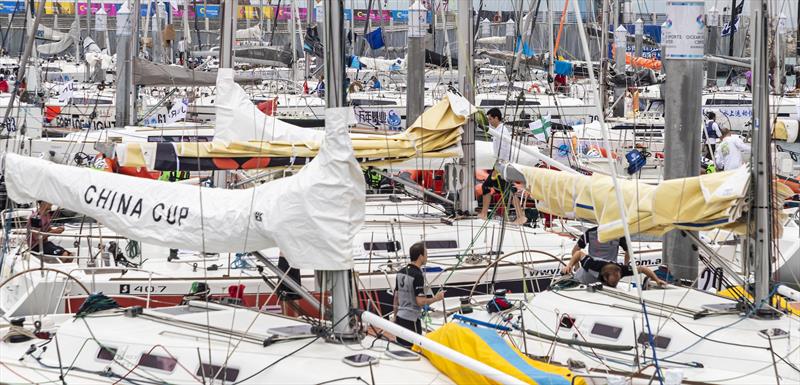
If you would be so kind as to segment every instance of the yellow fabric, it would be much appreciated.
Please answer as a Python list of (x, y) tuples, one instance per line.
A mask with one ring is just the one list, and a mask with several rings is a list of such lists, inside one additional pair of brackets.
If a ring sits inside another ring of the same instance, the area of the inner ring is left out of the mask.
[[(668, 180), (656, 185), (627, 180), (619, 180), (625, 205), (628, 225), (632, 234), (641, 233), (660, 235), (673, 229), (702, 230), (722, 228), (741, 232), (744, 228), (739, 221), (745, 208), (744, 196), (749, 186), (750, 170), (743, 168), (738, 170), (708, 174), (695, 177)], [(596, 174), (590, 176), (567, 173), (548, 169), (514, 165), (525, 177), (527, 191), (537, 202), (539, 210), (558, 216), (588, 220), (599, 224), (598, 238), (602, 241), (616, 239), (625, 235), (612, 179), (608, 176)], [(782, 207), (785, 199), (792, 194), (790, 189), (781, 184), (776, 184), (776, 207)]]
[[(393, 135), (351, 134), (356, 158), (375, 159), (371, 164), (379, 164), (385, 159), (397, 161), (414, 157), (437, 158), (461, 157), (459, 145), (463, 131), (461, 127), (468, 119), (456, 114), (451, 108), (449, 99), (445, 97), (422, 114), (407, 130)], [(315, 142), (297, 143), (249, 141), (245, 142), (234, 142), (227, 146), (220, 142), (174, 143), (177, 156), (207, 158), (226, 157), (313, 157), (317, 154), (320, 144)], [(132, 143), (125, 146), (126, 155), (123, 166), (146, 167), (144, 155), (139, 154), (141, 150), (140, 145)]]
[[(772, 296), (771, 301), (771, 305), (777, 309), (787, 311), (791, 314), (798, 316), (800, 316), (800, 309), (791, 306), (792, 303), (788, 301), (783, 297), (777, 294)], [(735, 299), (743, 297), (751, 301), (754, 300), (752, 296), (744, 290), (742, 286), (734, 286), (716, 293), (724, 297)]]
[[(426, 337), (463, 354), (486, 364), (496, 369), (529, 384), (536, 384), (531, 379), (496, 352), (469, 328), (454, 322), (450, 322), (430, 333), (426, 334)], [(463, 367), (424, 349), (414, 346), (415, 350), (422, 353), (438, 370), (444, 373), (457, 384), (498, 384), (498, 383), (469, 369)], [(539, 370), (564, 377), (567, 383), (572, 382), (573, 375), (569, 369), (562, 367), (530, 359), (514, 347), (510, 346), (517, 355), (528, 364)], [(577, 377), (572, 383), (578, 385), (586, 385), (584, 379)]]
[(779, 120), (777, 120), (774, 125), (773, 129), (772, 138), (775, 140), (784, 140), (784, 141), (788, 139), (788, 136), (786, 127), (785, 123)]

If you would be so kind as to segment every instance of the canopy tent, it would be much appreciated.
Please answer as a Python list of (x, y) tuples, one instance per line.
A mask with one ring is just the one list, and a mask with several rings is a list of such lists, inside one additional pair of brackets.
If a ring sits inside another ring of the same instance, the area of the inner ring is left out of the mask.
[[(702, 175), (694, 177), (666, 180), (656, 186), (636, 181), (620, 180), (628, 226), (632, 234), (639, 233), (661, 235), (673, 229), (700, 230), (723, 228), (744, 232), (743, 214), (747, 208), (746, 196), (750, 185), (750, 170), (744, 166), (736, 170)], [(601, 241), (616, 239), (625, 235), (612, 177), (596, 174), (591, 176), (556, 171), (548, 169), (516, 165), (511, 166), (523, 175), (527, 190), (537, 202), (537, 208), (541, 211), (564, 217), (588, 220), (599, 224), (598, 235)], [(790, 189), (780, 184), (776, 184), (777, 207), (782, 207), (784, 200), (793, 193)]]

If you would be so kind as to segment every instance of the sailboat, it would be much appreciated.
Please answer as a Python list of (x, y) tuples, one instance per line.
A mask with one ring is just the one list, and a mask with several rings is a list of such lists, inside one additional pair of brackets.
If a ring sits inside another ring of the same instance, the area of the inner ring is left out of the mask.
[[(763, 44), (766, 17), (760, 4), (754, 8), (756, 57), (755, 108), (756, 148), (751, 166), (721, 173), (671, 180), (654, 187), (634, 182), (617, 183), (606, 176), (577, 176), (514, 165), (508, 168), (522, 179), (535, 199), (545, 201), (541, 208), (557, 214), (591, 218), (599, 224), (599, 239), (612, 239), (628, 231), (660, 234), (673, 229), (727, 228), (741, 233), (751, 241), (751, 249), (747, 252), (753, 275), (729, 276), (733, 280), (716, 293), (706, 291), (692, 282), (679, 282), (662, 288), (641, 280), (637, 273), (613, 286), (598, 283), (586, 285), (569, 279), (555, 282), (548, 291), (527, 295), (498, 293), (473, 299), (473, 306), (451, 302), (438, 307), (432, 316), (431, 327), (435, 328), (450, 319), (507, 333), (508, 337), (529, 354), (546, 358), (547, 362), (567, 365), (580, 373), (612, 376), (615, 382), (679, 384), (684, 383), (746, 384), (800, 381), (800, 371), (796, 364), (800, 355), (800, 337), (796, 331), (800, 313), (794, 304), (773, 294), (783, 291), (770, 274), (772, 249), (781, 232), (777, 211), (791, 191), (772, 179), (765, 48)], [(704, 259), (715, 260), (715, 252), (699, 239), (687, 237), (699, 247)], [(682, 202), (669, 206), (670, 195)], [(499, 307), (501, 299), (511, 306)]]

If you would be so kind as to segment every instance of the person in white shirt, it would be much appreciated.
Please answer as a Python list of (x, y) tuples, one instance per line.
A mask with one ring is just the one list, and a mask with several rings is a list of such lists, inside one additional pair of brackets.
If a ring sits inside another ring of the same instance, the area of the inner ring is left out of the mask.
[(729, 171), (740, 167), (744, 164), (743, 159), (743, 153), (751, 151), (751, 146), (743, 142), (739, 136), (733, 136), (729, 128), (722, 128), (722, 140), (716, 147), (715, 159), (718, 170)]
[[(485, 219), (487, 218), (492, 195), (492, 189), (499, 189), (505, 200), (506, 193), (511, 195), (512, 204), (516, 213), (516, 219), (511, 223), (520, 225), (525, 224), (527, 220), (513, 184), (503, 179), (500, 174), (497, 167), (495, 168), (486, 180), (482, 183), (482, 204), (479, 217)], [(511, 129), (506, 129), (502, 117), (501, 111), (497, 108), (492, 108), (487, 112), (487, 116), (489, 124), (489, 130), (500, 135), (500, 137), (493, 136), (493, 143), (494, 153), (498, 159), (498, 163), (505, 163), (511, 160), (512, 147), (510, 141), (500, 139), (505, 135), (511, 135)]]

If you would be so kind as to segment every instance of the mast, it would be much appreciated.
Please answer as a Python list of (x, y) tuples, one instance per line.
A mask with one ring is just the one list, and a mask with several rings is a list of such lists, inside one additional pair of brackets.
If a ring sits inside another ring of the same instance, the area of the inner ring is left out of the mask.
[(238, 12), (238, 0), (223, 0), (223, 8), (221, 32), (219, 59), (219, 68), (233, 68), (233, 54), (234, 32), (235, 26), (237, 22)]
[[(706, 24), (708, 28), (707, 49), (707, 54), (716, 55), (718, 47), (719, 27), (719, 13), (716, 7), (712, 6), (707, 12), (706, 17)], [(706, 77), (708, 86), (715, 86), (717, 79), (717, 62), (708, 61), (707, 66), (707, 73)]]
[(761, 0), (752, 0), (751, 5), (751, 27), (753, 63), (752, 74), (753, 116), (752, 187), (755, 194), (751, 208), (755, 220), (751, 231), (749, 253), (752, 264), (755, 284), (754, 305), (757, 310), (768, 307), (771, 266), (773, 246), (773, 233), (771, 204), (772, 190), (772, 161), (770, 151), (771, 134), (769, 116), (768, 56), (767, 52), (768, 14), (766, 10), (766, 3)]
[(554, 45), (554, 34), (552, 0), (547, 0), (547, 18), (546, 18), (548, 26), (548, 49), (550, 53), (549, 57), (548, 68), (548, 74), (549, 76), (548, 81), (552, 86), (554, 79), (554, 64), (556, 56)]
[[(306, 24), (307, 30), (311, 29), (312, 27), (313, 20), (315, 8), (314, 4), (314, 0), (307, 0), (306, 10)], [(308, 80), (310, 72), (310, 62), (312, 57), (309, 53), (304, 50), (304, 58), (305, 56), (304, 65), (304, 81)], [(262, 21), (263, 23), (263, 16)]]
[[(599, 85), (600, 101), (602, 109), (602, 113), (605, 117), (608, 101), (607, 88), (605, 80), (608, 78), (608, 43), (609, 21), (609, 0), (602, 0), (601, 32), (600, 35), (601, 44), (600, 51), (600, 76), (598, 81)], [(591, 69), (592, 67), (592, 63), (588, 63)]]
[[(21, 82), (24, 78), (27, 66), (27, 63), (32, 51), (35, 38), (35, 34), (41, 21), (41, 19), (44, 13), (44, 8), (45, 2), (41, 0), (38, 5), (34, 19), (30, 29), (28, 30), (28, 34), (24, 51), (19, 63), (19, 67), (17, 73), (16, 81)], [(3, 119), (0, 123), (3, 123), (7, 121), (11, 113), (17, 93), (15, 85), (15, 92), (11, 93), (7, 107), (5, 111), (5, 115)]]
[(736, 10), (736, 4), (737, 0), (731, 0), (731, 18), (729, 22), (730, 32), (729, 39), (728, 56), (732, 57), (734, 54), (734, 43), (735, 31), (734, 27), (735, 23), (734, 23), (736, 18), (738, 14)]
[(423, 5), (418, 1), (414, 1), (409, 8), (408, 15), (408, 29), (407, 36), (408, 42), (406, 98), (406, 123), (409, 127), (422, 114), (424, 107), (424, 93), (425, 37), (427, 33), (427, 24), (426, 26), (427, 11)]
[[(615, 66), (615, 73), (625, 75), (627, 43), (627, 29), (620, 23), (614, 32), (614, 38), (615, 52), (614, 56)], [(614, 104), (613, 113), (615, 117), (624, 117), (625, 105), (624, 99), (625, 93), (625, 85), (614, 85)]]
[[(665, 92), (665, 150), (666, 158), (664, 178), (669, 179), (697, 176), (699, 172), (701, 147), (701, 130), (703, 126), (701, 105), (704, 74), (704, 40), (705, 28), (694, 21), (698, 16), (702, 16), (705, 11), (703, 0), (683, 3), (668, 3), (667, 14), (674, 24), (665, 31), (665, 44), (667, 48), (665, 60), (666, 77)], [(686, 232), (673, 230), (664, 235), (663, 258), (673, 275), (678, 279), (696, 280), (698, 272), (698, 253), (686, 236)]]
[[(133, 123), (135, 112), (134, 105), (135, 101), (134, 94), (132, 60), (135, 55), (135, 49), (133, 33), (135, 23), (138, 21), (137, 14), (131, 12), (131, 5), (126, 1), (117, 13), (116, 20), (117, 51), (116, 72), (117, 91), (116, 96), (116, 113), (115, 117), (116, 125), (120, 127)], [(135, 0), (133, 4), (133, 9), (137, 11), (139, 2)]]
[[(344, 26), (344, 13), (343, 0), (324, 0), (324, 55), (325, 91), (326, 108), (340, 108), (345, 106), (345, 96), (344, 81), (345, 75)], [(358, 331), (355, 318), (350, 314), (350, 310), (353, 306), (354, 292), (351, 280), (351, 272), (347, 270), (336, 270), (332, 271), (321, 271), (324, 292), (329, 289), (332, 299), (330, 316), (335, 336), (341, 340), (357, 338)]]
[[(472, 0), (458, 0), (457, 25), (458, 58), (458, 82), (461, 94), (470, 102), (474, 104), (475, 96), (475, 85), (472, 54), (474, 41), (473, 4)], [(470, 214), (474, 212), (475, 200), (475, 124), (472, 119), (468, 119), (464, 127), (461, 143), (463, 155), (459, 161), (460, 187), (458, 198), (458, 210), (463, 214)]]

